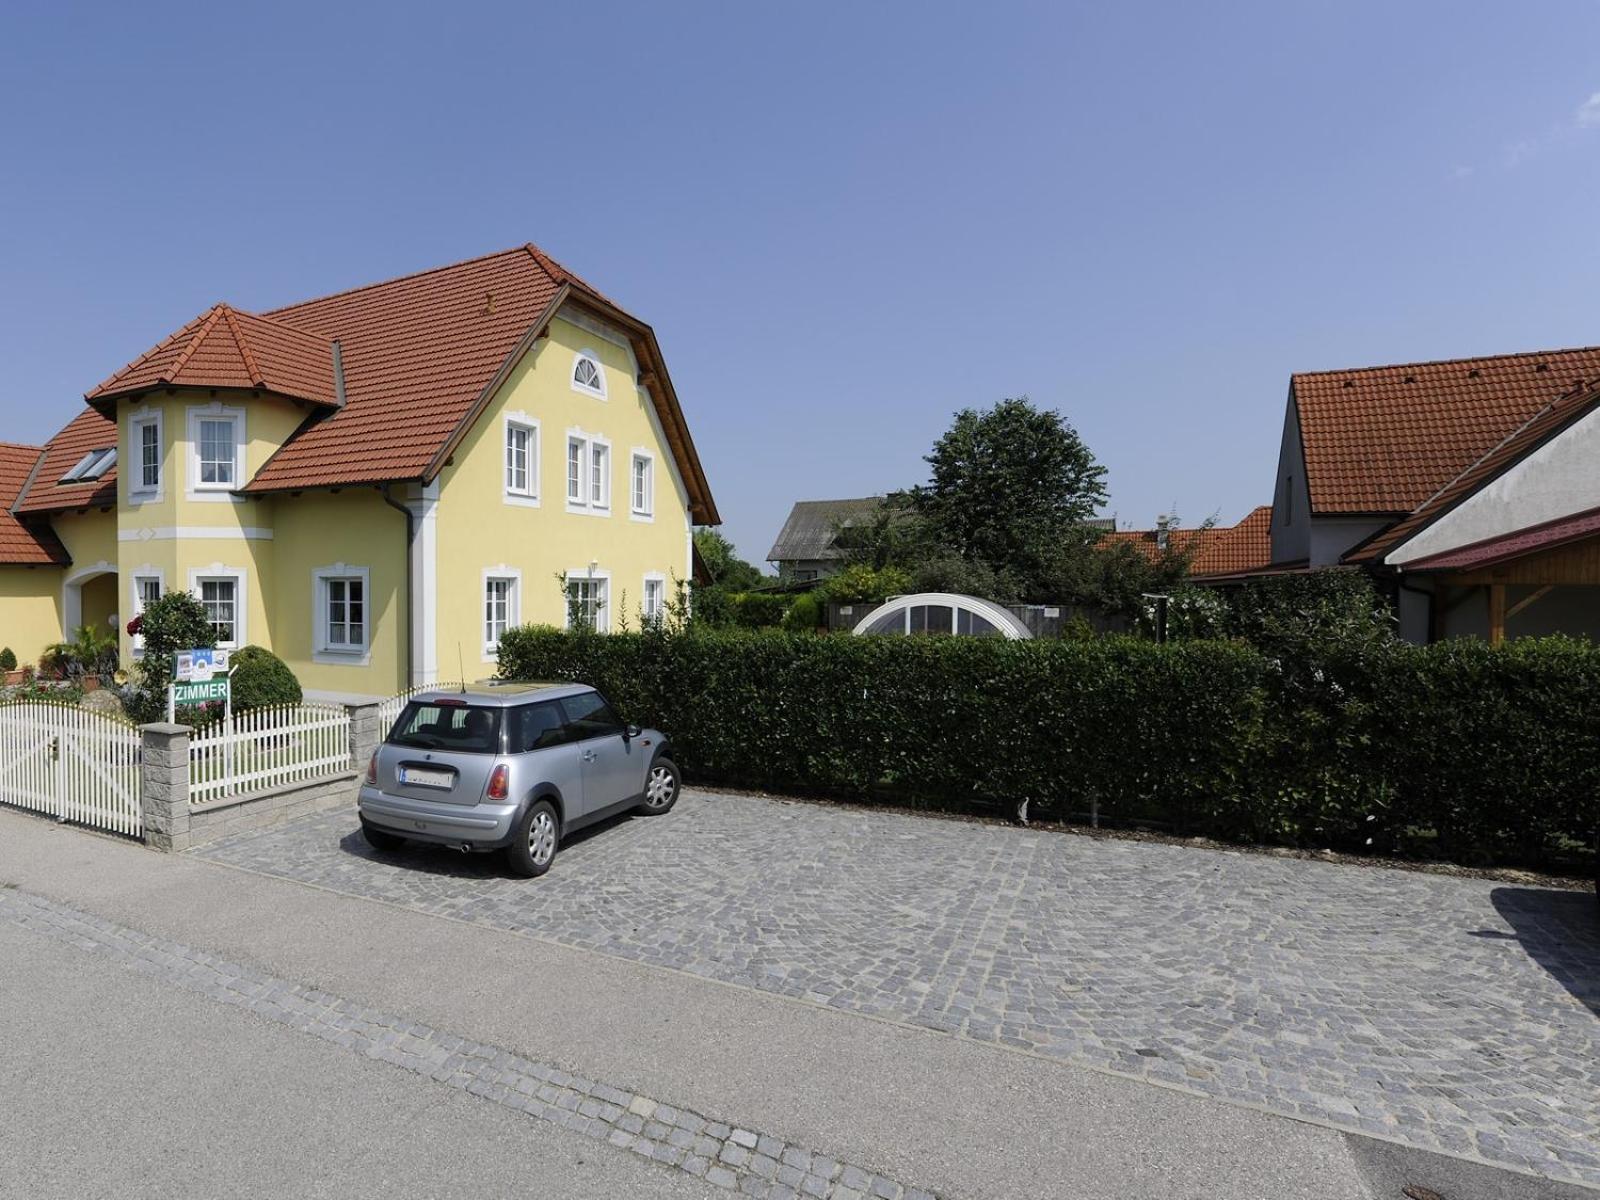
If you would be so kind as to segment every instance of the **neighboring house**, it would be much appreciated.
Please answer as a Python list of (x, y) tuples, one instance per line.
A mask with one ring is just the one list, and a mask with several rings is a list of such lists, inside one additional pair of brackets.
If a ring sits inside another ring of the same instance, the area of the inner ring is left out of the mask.
[(125, 659), (141, 650), (121, 627), (155, 594), (186, 588), (204, 603), (221, 645), (263, 644), (285, 659), (313, 697), (387, 696), (409, 684), (490, 673), (501, 633), (520, 622), (564, 623), (571, 599), (603, 629), (664, 610), (674, 581), (692, 575), (692, 526), (720, 520), (653, 331), (531, 245), (254, 315), (219, 303), (86, 394), (89, 404), (43, 447), (0, 447), (0, 635), (26, 661), (82, 624), (117, 624)]
[(1517, 633), (1600, 633), (1600, 544), (1590, 542), (1587, 521), (1600, 504), (1600, 450), (1591, 385), (1600, 378), (1600, 347), (1294, 375), (1290, 383), (1271, 531), (1274, 570), (1349, 565), (1365, 568), (1396, 589), (1402, 636), (1418, 642), (1465, 634), (1499, 638)]
[(1169, 547), (1193, 552), (1189, 568), (1191, 579), (1208, 580), (1259, 572), (1270, 563), (1270, 530), (1272, 507), (1265, 504), (1255, 509), (1236, 525), (1201, 527), (1192, 529), (1172, 528), (1163, 517), (1152, 530), (1114, 530), (1105, 535), (1101, 543), (1108, 546), (1127, 544), (1151, 558)]
[(855, 499), (803, 501), (795, 503), (782, 529), (767, 556), (767, 560), (776, 566), (781, 580), (795, 583), (815, 581), (834, 574), (844, 566), (845, 550), (837, 545), (837, 534), (851, 525), (869, 520), (876, 515), (883, 502), (882, 496)]

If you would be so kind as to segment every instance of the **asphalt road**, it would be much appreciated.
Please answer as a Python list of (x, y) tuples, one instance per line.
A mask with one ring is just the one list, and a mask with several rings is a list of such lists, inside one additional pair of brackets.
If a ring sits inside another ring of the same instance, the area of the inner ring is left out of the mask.
[[(131, 845), (0, 811), (0, 883), (471, 1038), (776, 1135), (953, 1197), (1392, 1200), (1406, 1184), (1424, 1184), (1449, 1200), (1520, 1200), (1597, 1195), (1472, 1164), (1419, 1154), (1307, 1124), (1040, 1058), (815, 1007), (509, 932), (475, 927)], [(426, 1195), (691, 1196), (725, 1193), (635, 1156), (104, 961), (85, 949), (0, 923), (0, 1196)]]

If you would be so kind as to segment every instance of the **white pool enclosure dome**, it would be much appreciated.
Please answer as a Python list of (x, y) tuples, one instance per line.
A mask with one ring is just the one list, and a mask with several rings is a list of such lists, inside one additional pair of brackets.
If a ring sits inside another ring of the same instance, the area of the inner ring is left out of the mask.
[(1001, 606), (973, 596), (947, 593), (919, 593), (893, 597), (866, 615), (853, 629), (854, 635), (952, 634), (962, 636), (998, 636), (1010, 639), (1029, 639), (1033, 635), (1020, 619)]

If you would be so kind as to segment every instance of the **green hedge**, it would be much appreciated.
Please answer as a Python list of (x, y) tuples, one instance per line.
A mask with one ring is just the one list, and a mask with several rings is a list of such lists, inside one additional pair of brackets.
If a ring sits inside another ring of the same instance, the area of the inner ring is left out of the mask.
[(1034, 817), (1144, 824), (1227, 839), (1441, 856), (1468, 861), (1537, 861), (1569, 851), (1592, 836), (1600, 777), (1600, 650), (1566, 640), (1519, 641), (1498, 649), (1465, 640), (1422, 648), (1395, 642), (1324, 651), (1315, 663), (1274, 658), (1238, 642), (1204, 641), (1159, 646), (1134, 639), (1017, 642), (953, 638), (832, 638), (731, 630), (685, 635), (578, 635), (528, 627), (508, 632), (499, 648), (502, 676), (584, 680), (606, 692), (628, 719), (667, 730), (686, 773), (697, 780), (926, 805), (1011, 812), (1025, 798)]

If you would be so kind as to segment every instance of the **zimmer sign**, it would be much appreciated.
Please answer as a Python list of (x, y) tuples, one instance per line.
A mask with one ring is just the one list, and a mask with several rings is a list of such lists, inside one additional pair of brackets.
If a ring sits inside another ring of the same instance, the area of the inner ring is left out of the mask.
[(221, 649), (198, 648), (179, 652), (175, 658), (175, 679), (171, 689), (171, 706), (220, 702), (227, 704), (231, 700), (229, 675), (230, 663), (229, 651)]

